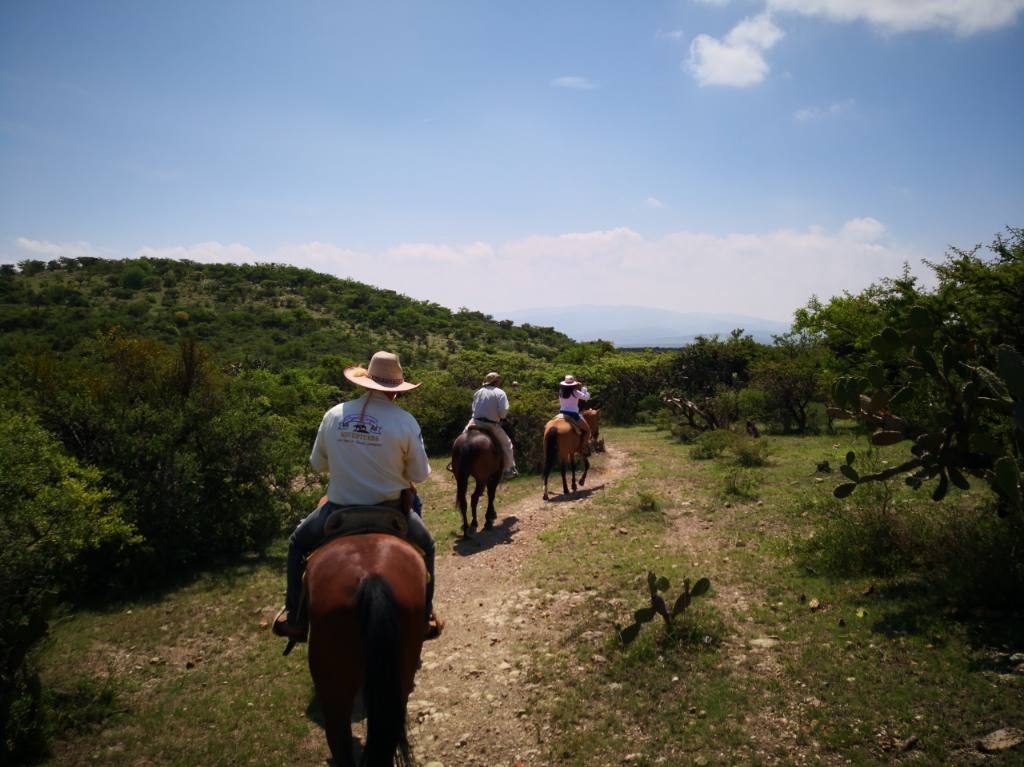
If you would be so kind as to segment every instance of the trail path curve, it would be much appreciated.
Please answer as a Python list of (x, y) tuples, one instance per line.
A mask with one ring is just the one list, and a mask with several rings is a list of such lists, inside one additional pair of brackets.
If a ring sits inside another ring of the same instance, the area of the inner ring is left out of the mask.
[[(629, 455), (610, 449), (595, 459), (586, 487), (567, 497), (553, 495), (551, 502), (543, 502), (539, 480), (536, 493), (507, 507), (497, 498), (498, 519), (494, 531), (480, 531), (470, 541), (457, 541), (451, 554), (440, 558), (437, 565), (438, 592), (437, 605), (448, 624), (442, 637), (424, 645), (421, 668), (409, 704), (409, 729), (417, 759), (426, 767), (542, 767), (546, 765), (545, 726), (532, 712), (529, 700), (538, 693), (527, 682), (529, 666), (562, 638), (553, 617), (584, 597), (566, 592), (548, 593), (523, 581), (524, 566), (539, 548), (538, 535), (567, 515), (577, 513), (598, 493), (629, 471)], [(561, 480), (553, 475), (550, 487), (555, 488)]]

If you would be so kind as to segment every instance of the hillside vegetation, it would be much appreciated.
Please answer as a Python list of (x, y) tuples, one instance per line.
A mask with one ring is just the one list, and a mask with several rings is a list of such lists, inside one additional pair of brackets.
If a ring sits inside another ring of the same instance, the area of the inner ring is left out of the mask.
[[(927, 290), (908, 274), (883, 279), (858, 294), (811, 300), (796, 313), (792, 331), (768, 346), (739, 329), (673, 350), (622, 351), (605, 342), (575, 343), (550, 328), (518, 327), (471, 311), (456, 312), (356, 283), (286, 266), (208, 265), (155, 259), (30, 261), (0, 269), (0, 623), (0, 757), (25, 758), (45, 752), (53, 705), (38, 683), (34, 654), (56, 608), (148, 595), (242, 558), (267, 555), (323, 491), (323, 478), (309, 473), (308, 451), (323, 411), (354, 393), (341, 373), (383, 347), (401, 354), (407, 378), (423, 385), (400, 401), (419, 421), (428, 453), (442, 460), (468, 416), (472, 393), (489, 370), (502, 372), (512, 401), (511, 427), (521, 470), (540, 469), (542, 424), (557, 410), (555, 385), (567, 372), (588, 383), (605, 424), (653, 426), (699, 461), (731, 456), (722, 495), (751, 500), (772, 457), (763, 436), (801, 438), (849, 429), (862, 443), (827, 462), (806, 460), (835, 493), (822, 518), (814, 558), (840, 576), (904, 576), (957, 585), (942, 596), (957, 607), (982, 605), (1019, 610), (1024, 592), (1024, 500), (1020, 489), (1024, 450), (1024, 230), (1011, 229), (986, 252), (954, 250), (933, 267), (937, 285)], [(893, 484), (912, 499), (913, 514), (895, 512)], [(965, 537), (958, 509), (983, 520)], [(784, 508), (786, 486), (772, 490)]]
[(296, 267), (274, 264), (248, 265), (206, 264), (166, 259), (105, 260), (96, 258), (61, 259), (52, 262), (24, 261), (16, 268), (6, 264), (0, 273), (0, 358), (24, 349), (68, 350), (89, 335), (118, 326), (134, 334), (172, 343), (184, 335), (198, 339), (225, 363), (258, 361), (278, 367), (315, 364), (328, 354), (362, 359), (381, 347), (398, 352), (406, 363), (444, 367), (446, 360), (468, 350), (513, 351), (548, 360), (573, 344), (568, 337), (549, 328), (518, 326), (467, 310), (453, 312), (437, 304), (414, 300), (390, 291)]

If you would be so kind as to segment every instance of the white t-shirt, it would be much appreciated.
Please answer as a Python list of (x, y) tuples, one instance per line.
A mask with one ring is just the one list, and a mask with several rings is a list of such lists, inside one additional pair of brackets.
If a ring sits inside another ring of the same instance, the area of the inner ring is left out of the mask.
[(559, 396), (559, 410), (579, 413), (579, 400), (587, 400), (591, 397), (585, 386), (579, 389), (574, 390), (570, 397), (563, 397)]
[(485, 385), (476, 391), (473, 398), (472, 415), (473, 419), (482, 418), (497, 422), (507, 414), (509, 407), (507, 395), (501, 388), (493, 385)]
[(329, 471), (328, 500), (339, 505), (373, 504), (398, 498), (401, 491), (413, 483), (423, 482), (431, 473), (422, 439), (421, 430), (415, 418), (381, 393), (368, 392), (357, 399), (337, 405), (326, 412), (319, 428), (310, 458), (311, 466), (318, 471)]

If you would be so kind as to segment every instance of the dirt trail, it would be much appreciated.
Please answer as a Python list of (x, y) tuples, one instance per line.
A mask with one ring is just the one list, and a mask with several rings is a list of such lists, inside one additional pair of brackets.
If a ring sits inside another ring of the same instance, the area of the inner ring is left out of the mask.
[[(437, 605), (448, 624), (442, 637), (425, 645), (416, 689), (409, 701), (409, 725), (414, 749), (421, 764), (441, 763), (445, 767), (538, 767), (545, 765), (544, 724), (535, 718), (529, 703), (532, 690), (526, 681), (529, 665), (549, 651), (561, 637), (552, 617), (583, 596), (564, 592), (550, 594), (521, 581), (524, 567), (538, 547), (538, 534), (589, 502), (591, 497), (629, 471), (628, 455), (611, 450), (596, 459), (585, 489), (565, 498), (555, 495), (550, 503), (542, 501), (539, 480), (536, 493), (512, 505), (503, 505), (500, 490), (496, 502), (498, 517), (494, 530), (478, 532), (471, 541), (457, 541), (452, 552), (439, 559), (437, 566), (438, 589)], [(560, 480), (553, 476), (549, 486), (555, 488)]]

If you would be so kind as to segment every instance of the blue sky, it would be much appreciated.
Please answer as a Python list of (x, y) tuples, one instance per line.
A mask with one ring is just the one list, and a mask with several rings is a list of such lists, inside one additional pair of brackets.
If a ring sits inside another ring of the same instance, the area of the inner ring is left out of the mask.
[(209, 261), (288, 262), (394, 289), (414, 297), (491, 312), (565, 303), (633, 304), (685, 311), (719, 311), (785, 319), (810, 296), (854, 291), (910, 262), (941, 258), (947, 247), (987, 243), (1007, 225), (1024, 226), (1024, 0), (676, 0), (672, 2), (62, 2), (8, 0), (0, 5), (0, 262), (90, 254), (118, 258), (154, 255)]

